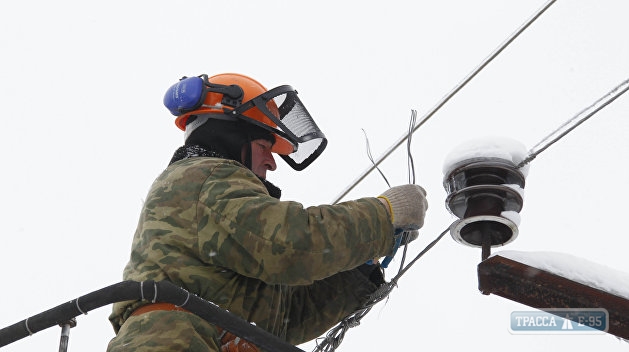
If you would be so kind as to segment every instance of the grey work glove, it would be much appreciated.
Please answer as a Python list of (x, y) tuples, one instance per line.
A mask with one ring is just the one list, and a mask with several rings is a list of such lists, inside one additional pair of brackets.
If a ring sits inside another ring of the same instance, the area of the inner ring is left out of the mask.
[(389, 189), (377, 198), (385, 200), (388, 205), (393, 225), (395, 229), (410, 230), (417, 230), (423, 226), (425, 214), (428, 207), (425, 190), (420, 186), (412, 184), (396, 186)]

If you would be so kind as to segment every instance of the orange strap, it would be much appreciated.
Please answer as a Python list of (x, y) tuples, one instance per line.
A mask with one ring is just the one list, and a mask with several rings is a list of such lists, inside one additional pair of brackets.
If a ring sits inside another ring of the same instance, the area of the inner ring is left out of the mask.
[(260, 352), (258, 347), (245, 340), (238, 337), (227, 331), (225, 331), (219, 327), (218, 330), (220, 335), (221, 345), (221, 352)]
[[(260, 352), (260, 350), (254, 345), (245, 340), (240, 338), (229, 332), (217, 327), (219, 333), (221, 346), (221, 352)], [(160, 310), (161, 311), (179, 311), (191, 313), (190, 311), (170, 303), (155, 303), (142, 306), (136, 309), (131, 315), (132, 316), (140, 315), (148, 312)]]
[(170, 303), (155, 303), (151, 304), (148, 304), (140, 307), (135, 310), (130, 316), (135, 316), (143, 314), (149, 312), (158, 310), (163, 311), (179, 311), (192, 313), (185, 309)]

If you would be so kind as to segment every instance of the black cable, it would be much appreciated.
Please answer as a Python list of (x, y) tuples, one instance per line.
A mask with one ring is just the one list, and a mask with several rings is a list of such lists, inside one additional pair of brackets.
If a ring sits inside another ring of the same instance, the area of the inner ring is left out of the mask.
[(302, 352), (304, 351), (282, 340), (278, 337), (215, 305), (167, 281), (146, 281), (142, 282), (124, 281), (93, 292), (33, 316), (0, 330), (0, 347), (4, 346), (40, 331), (69, 321), (73, 318), (97, 308), (117, 302), (132, 300), (148, 300), (153, 303), (160, 302), (170, 303), (186, 309), (212, 324), (219, 326), (235, 335), (248, 341), (264, 350), (284, 352)]

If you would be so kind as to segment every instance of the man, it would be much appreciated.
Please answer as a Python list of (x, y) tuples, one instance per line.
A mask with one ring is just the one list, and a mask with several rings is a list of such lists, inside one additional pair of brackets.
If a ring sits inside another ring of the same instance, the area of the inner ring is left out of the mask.
[[(272, 153), (276, 153), (296, 170), (303, 170), (317, 158), (325, 148), (327, 141), (291, 87), (282, 85), (269, 91), (254, 79), (238, 74), (222, 74), (214, 76), (185, 77), (167, 91), (164, 100), (166, 106), (176, 117), (176, 125), (185, 132), (185, 145), (176, 151), (169, 165), (153, 184), (145, 202), (134, 238), (130, 260), (124, 271), (124, 280), (167, 280), (296, 345), (314, 339), (361, 306), (365, 300), (384, 280), (381, 268), (370, 260), (393, 254), (398, 229), (408, 230), (421, 228), (427, 206), (424, 189), (414, 185), (393, 187), (377, 198), (365, 198), (338, 204), (304, 208), (300, 203), (280, 200), (281, 190), (266, 179), (267, 172), (275, 170), (276, 164)], [(116, 303), (110, 318), (117, 335), (108, 346), (108, 351), (259, 351), (254, 345), (225, 332), (192, 313), (175, 306), (161, 303), (153, 304), (145, 300)]]

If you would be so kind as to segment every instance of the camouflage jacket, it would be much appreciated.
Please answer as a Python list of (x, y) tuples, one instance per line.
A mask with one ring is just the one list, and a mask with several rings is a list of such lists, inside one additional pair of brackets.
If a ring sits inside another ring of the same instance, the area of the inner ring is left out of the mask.
[[(125, 280), (168, 280), (199, 296), (220, 306), (295, 345), (317, 337), (359, 307), (368, 295), (376, 290), (376, 285), (355, 269), (369, 259), (390, 254), (393, 244), (393, 228), (385, 208), (377, 198), (366, 198), (337, 204), (304, 208), (300, 203), (279, 200), (268, 195), (266, 188), (252, 172), (235, 161), (217, 158), (197, 157), (174, 162), (156, 179), (147, 196), (133, 241), (131, 256), (123, 275)], [(136, 307), (146, 303), (128, 301), (115, 304), (110, 319), (116, 332)]]

